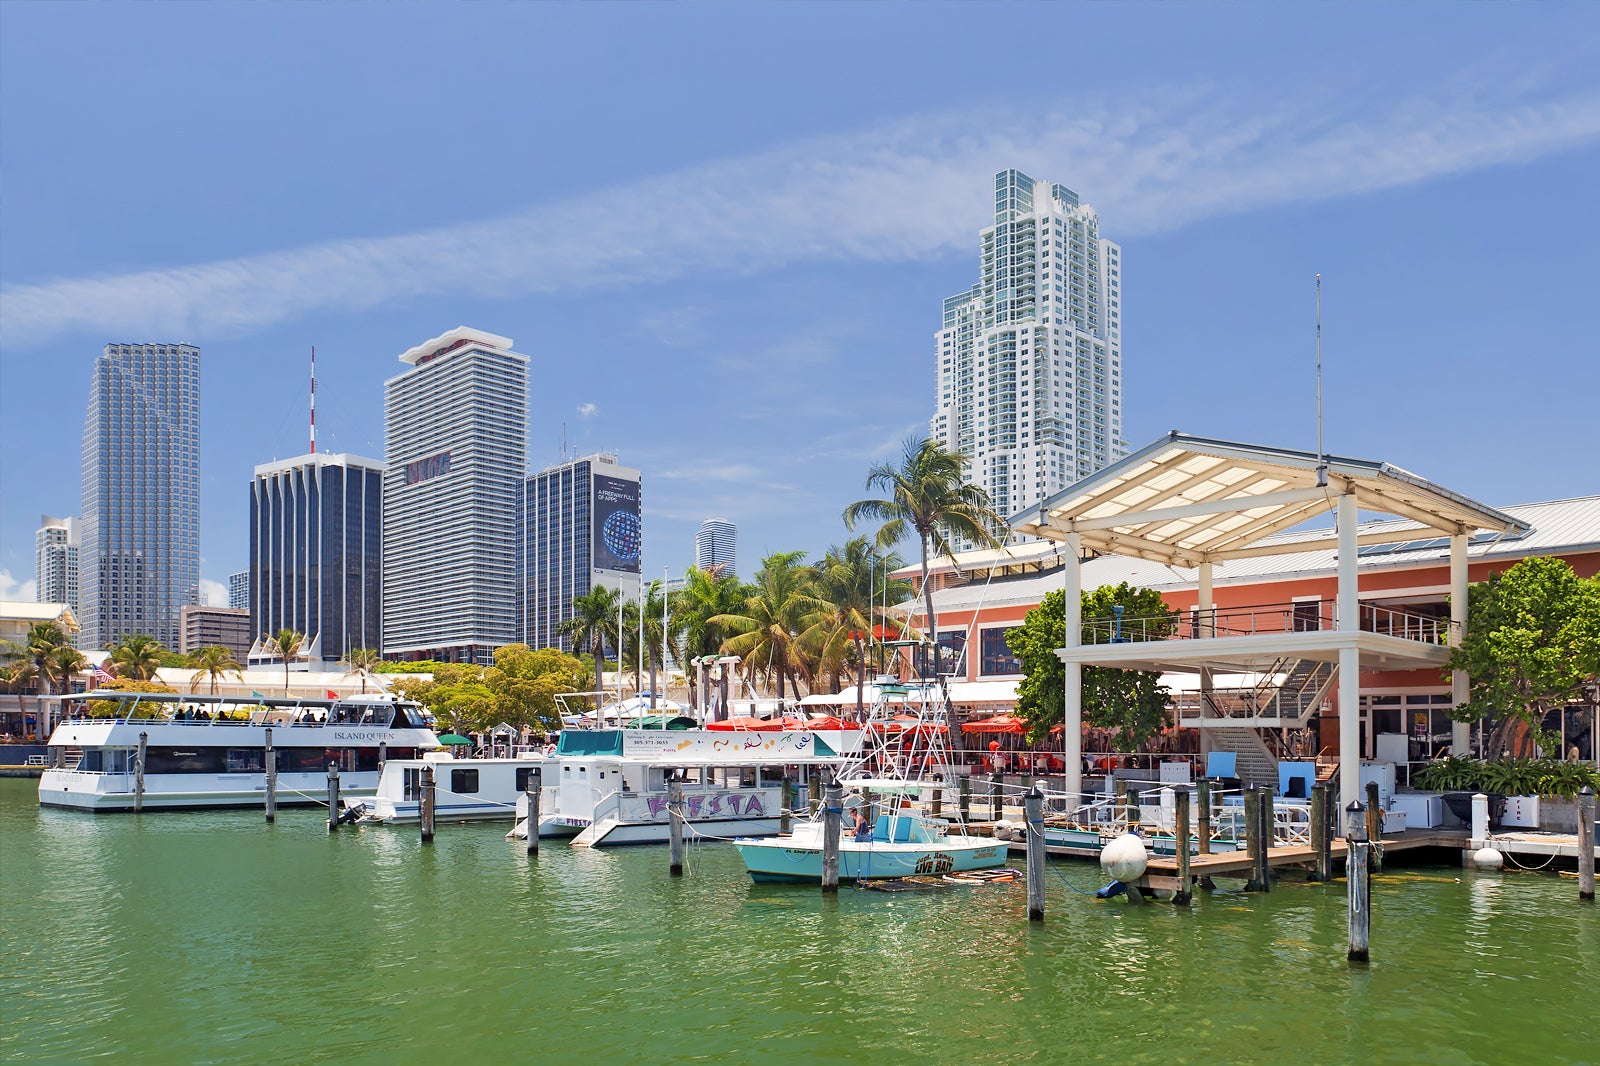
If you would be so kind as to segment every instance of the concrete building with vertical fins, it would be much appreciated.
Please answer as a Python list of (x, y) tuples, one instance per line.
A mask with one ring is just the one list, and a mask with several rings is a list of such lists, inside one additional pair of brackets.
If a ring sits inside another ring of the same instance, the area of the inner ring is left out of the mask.
[(45, 514), (36, 533), (36, 603), (66, 603), (76, 615), (79, 611), (80, 521), (75, 517), (59, 518)]
[(736, 553), (737, 543), (737, 532), (735, 524), (723, 517), (707, 518), (697, 530), (695, 555), (697, 567), (708, 572), (715, 571), (724, 575), (735, 575), (737, 571)]

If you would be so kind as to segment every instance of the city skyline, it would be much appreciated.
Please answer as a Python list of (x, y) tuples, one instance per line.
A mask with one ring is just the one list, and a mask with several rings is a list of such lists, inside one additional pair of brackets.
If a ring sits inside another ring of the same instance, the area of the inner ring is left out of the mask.
[[(0, 597), (32, 599), (37, 516), (75, 514), (80, 383), (103, 344), (139, 340), (194, 343), (207, 351), (201, 464), (201, 574), (215, 604), (249, 552), (242, 484), (255, 466), (305, 451), (309, 349), (318, 347), (318, 449), (383, 455), (382, 386), (397, 350), (460, 322), (518, 337), (540, 373), (524, 463), (536, 470), (571, 455), (618, 451), (647, 478), (645, 573), (683, 572), (702, 517), (721, 513), (738, 525), (748, 571), (771, 551), (801, 549), (813, 558), (847, 537), (838, 512), (864, 492), (865, 471), (929, 425), (927, 339), (941, 327), (936, 302), (970, 288), (996, 172), (1012, 168), (1061, 184), (1096, 206), (1126, 259), (1122, 437), (1135, 448), (1169, 429), (1305, 448), (1315, 442), (1314, 274), (1323, 274), (1324, 403), (1328, 449), (1392, 462), (1504, 506), (1591, 492), (1584, 419), (1562, 415), (1549, 392), (1593, 392), (1593, 340), (1582, 312), (1600, 268), (1600, 213), (1586, 190), (1600, 164), (1600, 18), (1591, 7), (1168, 9), (1085, 7), (1035, 12), (1038, 30), (1099, 41), (1065, 78), (997, 89), (968, 53), (995, 18), (980, 8), (415, 9), (390, 12), (380, 36), (363, 9), (12, 6), (0, 47), (0, 226), (0, 418), (10, 463), (0, 473)], [(404, 60), (442, 50), (479, 56), (478, 85), (417, 84)], [(425, 144), (495, 145), (493, 165), (395, 166)], [(117, 73), (131, 43), (157, 68), (182, 65), (182, 84)], [(568, 109), (545, 106), (577, 79), (591, 88)], [(1530, 470), (1511, 440), (1538, 440), (1542, 462)], [(174, 165), (106, 167), (109, 159), (179, 160)]]

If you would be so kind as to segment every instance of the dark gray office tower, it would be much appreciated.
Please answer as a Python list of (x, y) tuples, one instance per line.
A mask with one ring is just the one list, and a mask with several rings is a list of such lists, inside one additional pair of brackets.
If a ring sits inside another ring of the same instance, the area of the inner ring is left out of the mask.
[(640, 588), (641, 523), (639, 471), (618, 466), (616, 455), (597, 454), (554, 465), (526, 479), (521, 511), (522, 552), (524, 581), (524, 642), (535, 648), (555, 647), (571, 653), (571, 641), (559, 633), (561, 624), (573, 616), (572, 600), (601, 584), (618, 590), (624, 600), (638, 600)]
[(250, 591), (252, 658), (262, 658), (260, 644), (282, 627), (303, 632), (311, 668), (341, 660), (352, 648), (381, 648), (382, 631), (382, 510), (384, 463), (350, 454), (310, 454), (255, 467), (250, 500)]

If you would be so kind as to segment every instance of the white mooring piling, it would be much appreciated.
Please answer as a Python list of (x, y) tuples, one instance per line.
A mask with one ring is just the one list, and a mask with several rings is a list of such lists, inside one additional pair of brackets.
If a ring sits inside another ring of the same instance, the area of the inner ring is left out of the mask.
[(1596, 865), (1594, 855), (1595, 839), (1596, 795), (1590, 787), (1586, 786), (1580, 791), (1578, 799), (1578, 851), (1579, 897), (1581, 901), (1592, 902), (1595, 898)]
[(1043, 830), (1043, 811), (1045, 795), (1042, 784), (1036, 782), (1027, 794), (1024, 801), (1027, 873), (1027, 904), (1029, 921), (1043, 922), (1045, 909), (1045, 844)]
[(145, 788), (145, 771), (147, 759), (148, 732), (140, 732), (135, 763), (135, 785), (134, 808), (135, 813), (142, 813), (143, 799)]
[(269, 726), (264, 729), (265, 805), (265, 821), (270, 824), (275, 822), (277, 803), (276, 799), (277, 771), (273, 739), (273, 728)]
[(1346, 809), (1346, 875), (1349, 910), (1348, 919), (1348, 948), (1347, 957), (1350, 962), (1369, 962), (1369, 943), (1370, 921), (1368, 861), (1370, 844), (1366, 841), (1366, 811), (1360, 803), (1353, 801)]
[(843, 790), (836, 780), (830, 780), (824, 791), (823, 812), (823, 847), (821, 877), (821, 890), (824, 895), (836, 895), (838, 891), (839, 873), (839, 858), (843, 794)]
[(531, 856), (539, 853), (539, 839), (540, 805), (542, 789), (542, 767), (529, 767), (525, 785), (527, 838), (526, 843), (526, 853)]
[(673, 877), (681, 877), (683, 873), (683, 809), (684, 805), (682, 784), (675, 782), (669, 788), (668, 816), (669, 826), (669, 874)]
[(422, 792), (419, 803), (419, 825), (421, 842), (427, 844), (433, 841), (435, 833), (436, 789), (434, 767), (430, 764), (422, 767)]

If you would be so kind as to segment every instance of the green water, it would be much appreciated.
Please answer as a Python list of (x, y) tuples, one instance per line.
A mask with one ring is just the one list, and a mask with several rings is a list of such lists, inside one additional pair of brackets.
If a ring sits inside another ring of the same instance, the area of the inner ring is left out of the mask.
[(601, 1063), (729, 1061), (1204, 1063), (1574, 1063), (1600, 1061), (1600, 910), (1578, 904), (1575, 881), (1542, 875), (1470, 875), (1454, 867), (1415, 868), (1376, 879), (1372, 966), (1352, 969), (1344, 960), (1345, 898), (1342, 886), (1283, 885), (1267, 896), (1215, 893), (1187, 909), (1093, 900), (1072, 890), (1102, 883), (1094, 866), (1052, 865), (1045, 924), (1029, 926), (1022, 885), (892, 895), (845, 888), (835, 902), (806, 887), (752, 886), (730, 847), (692, 847), (687, 877), (669, 880), (663, 847), (594, 852), (548, 846), (535, 861), (501, 837), (506, 827), (447, 825), (426, 849), (414, 830), (346, 829), (330, 838), (317, 811), (287, 811), (270, 827), (255, 813), (89, 815), (37, 809), (33, 782), (0, 779), (0, 1060), (30, 1061), (465, 1063), (512, 1056)]

